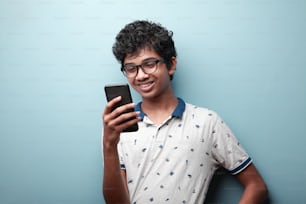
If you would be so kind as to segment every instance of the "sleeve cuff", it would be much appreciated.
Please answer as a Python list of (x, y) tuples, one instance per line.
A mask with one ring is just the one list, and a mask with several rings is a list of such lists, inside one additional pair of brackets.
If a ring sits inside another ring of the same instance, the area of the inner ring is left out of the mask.
[(233, 175), (235, 175), (241, 172), (242, 171), (252, 163), (252, 160), (249, 156), (244, 162), (239, 165), (239, 166), (229, 172)]
[(126, 169), (125, 165), (124, 164), (120, 164), (120, 168), (124, 170)]

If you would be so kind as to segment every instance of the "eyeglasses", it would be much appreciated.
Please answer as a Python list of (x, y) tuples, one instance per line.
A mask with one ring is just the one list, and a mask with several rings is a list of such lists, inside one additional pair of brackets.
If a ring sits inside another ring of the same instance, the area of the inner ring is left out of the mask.
[(126, 77), (131, 78), (136, 77), (138, 73), (140, 67), (145, 74), (150, 74), (156, 71), (157, 69), (157, 64), (160, 62), (165, 62), (165, 60), (163, 59), (149, 59), (143, 62), (143, 63), (139, 65), (131, 64), (125, 64), (121, 69), (121, 70)]

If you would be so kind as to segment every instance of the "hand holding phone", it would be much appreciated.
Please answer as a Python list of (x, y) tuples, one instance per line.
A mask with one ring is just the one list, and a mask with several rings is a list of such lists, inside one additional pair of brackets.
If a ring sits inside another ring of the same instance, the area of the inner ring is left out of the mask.
[[(112, 111), (120, 106), (127, 104), (132, 103), (132, 99), (130, 91), (128, 84), (115, 84), (111, 85), (106, 85), (105, 88), (105, 92), (107, 100), (108, 101), (112, 100), (113, 99), (118, 96), (121, 96), (121, 101), (120, 101), (113, 106)], [(135, 124), (123, 130), (123, 132), (130, 132), (137, 131), (138, 129), (138, 125), (136, 122)], [(130, 109), (126, 112), (131, 112), (135, 111), (134, 109)]]

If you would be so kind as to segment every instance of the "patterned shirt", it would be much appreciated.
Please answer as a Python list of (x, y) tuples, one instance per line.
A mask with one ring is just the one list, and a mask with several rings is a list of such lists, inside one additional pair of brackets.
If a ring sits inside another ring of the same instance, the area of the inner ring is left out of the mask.
[(229, 128), (215, 112), (186, 103), (182, 99), (178, 98), (179, 102), (171, 116), (160, 125), (155, 125), (141, 110), (141, 102), (136, 106), (136, 110), (141, 111), (141, 115), (142, 121), (139, 122), (139, 130), (135, 132), (121, 133), (120, 140), (118, 146), (121, 168), (126, 170), (127, 180), (131, 204), (160, 203), (203, 203), (206, 195), (209, 184), (216, 169), (221, 166), (228, 170), (233, 174), (237, 174), (251, 164), (252, 160), (241, 146)]

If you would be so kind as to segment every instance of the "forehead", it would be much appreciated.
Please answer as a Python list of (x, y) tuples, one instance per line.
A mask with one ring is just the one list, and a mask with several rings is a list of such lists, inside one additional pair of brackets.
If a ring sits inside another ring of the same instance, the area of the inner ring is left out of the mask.
[(147, 48), (140, 49), (134, 53), (128, 54), (127, 55), (124, 60), (124, 64), (129, 63), (140, 63), (144, 60), (148, 59), (149, 58), (160, 58), (160, 57), (153, 49), (146, 47)]

